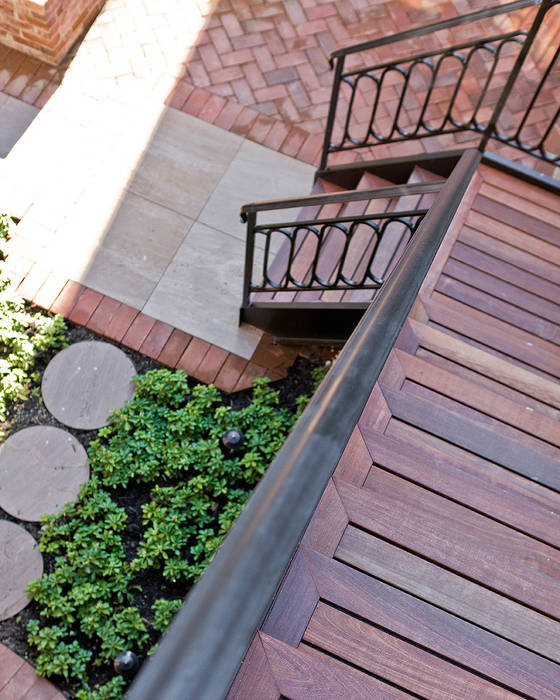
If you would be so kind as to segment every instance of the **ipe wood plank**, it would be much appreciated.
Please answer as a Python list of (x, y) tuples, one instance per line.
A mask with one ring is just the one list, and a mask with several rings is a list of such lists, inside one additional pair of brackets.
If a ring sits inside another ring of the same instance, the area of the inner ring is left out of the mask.
[(346, 565), (311, 551), (304, 551), (303, 556), (307, 561), (322, 601), (349, 612), (420, 646), (443, 656), (450, 660), (500, 683), (526, 694), (533, 694), (539, 697), (557, 698), (560, 693), (560, 666), (436, 607), (390, 585), (358, 571)]
[(512, 245), (508, 242), (498, 239), (464, 225), (458, 237), (458, 241), (503, 261), (509, 264), (545, 280), (556, 281), (560, 280), (560, 268), (547, 260), (543, 259)]
[(443, 274), (435, 287), (437, 291), (458, 301), (469, 307), (471, 307), (507, 322), (532, 334), (556, 344), (560, 344), (560, 329), (557, 325), (509, 303), (501, 300), (496, 297)]
[(530, 201), (532, 203), (548, 209), (553, 212), (558, 213), (558, 196), (555, 194), (538, 186), (519, 179), (514, 176), (485, 165), (480, 165), (477, 171), (484, 181), (502, 190)]
[(560, 490), (560, 472), (557, 461), (552, 457), (540, 453), (526, 446), (520, 442), (496, 433), (491, 427), (487, 427), (428, 400), (394, 391), (386, 387), (381, 387), (394, 416), (440, 437), (482, 457), (556, 490)]
[(337, 466), (334, 474), (339, 478), (353, 484), (358, 487), (362, 486), (371, 465), (372, 461), (359, 428), (356, 426)]
[(502, 395), (495, 393), (453, 373), (442, 369), (415, 356), (395, 350), (395, 354), (409, 379), (484, 413), (494, 417), (519, 429), (536, 436), (555, 445), (560, 446), (560, 427), (558, 422), (532, 410), (527, 410), (527, 405), (525, 399), (521, 402), (511, 400)]
[(279, 700), (280, 694), (270, 668), (269, 663), (260, 639), (257, 633), (227, 695), (227, 700), (252, 700), (257, 697), (261, 700)]
[(452, 249), (451, 258), (469, 266), (469, 270), (475, 268), (524, 290), (542, 300), (549, 300), (548, 305), (560, 305), (560, 285), (554, 283), (555, 278), (560, 284), (560, 269), (556, 270), (557, 276), (547, 280), (501, 259), (458, 241)]
[(433, 321), (508, 355), (551, 375), (560, 378), (560, 355), (557, 346), (530, 333), (473, 308), (468, 308), (462, 303), (435, 293), (432, 298), (424, 300), (424, 305)]
[[(350, 700), (362, 700), (366, 698), (374, 700), (387, 700), (391, 698), (411, 698), (409, 694), (402, 691), (326, 655), (311, 647), (303, 645), (295, 649), (261, 632), (260, 637), (273, 674), (282, 695), (291, 700), (308, 700), (312, 698), (335, 700), (342, 698)], [(261, 700), (255, 694), (252, 700)]]
[[(535, 316), (545, 318), (555, 324), (560, 324), (560, 306), (515, 285), (509, 279), (505, 281), (489, 274), (486, 272), (454, 259), (449, 259), (443, 271), (445, 275), (493, 296), (504, 302), (518, 307)], [(554, 288), (560, 292), (560, 288), (550, 284)]]
[(337, 559), (395, 586), (498, 635), (538, 653), (560, 664), (560, 623), (461, 576), (350, 525), (346, 530), (335, 553)]
[(332, 478), (328, 483), (302, 539), (302, 544), (328, 556), (332, 556), (348, 523), (348, 517)]
[(527, 191), (523, 192), (518, 185), (516, 193), (507, 189), (509, 184), (498, 186), (485, 181), (480, 187), (479, 192), (481, 196), (513, 211), (541, 222), (546, 223), (560, 231), (560, 216), (558, 212), (558, 201), (557, 197), (555, 207), (552, 201), (546, 201), (551, 206), (545, 206), (540, 202), (533, 202), (528, 195)]
[(539, 414), (547, 417), (555, 422), (560, 421), (560, 411), (549, 405), (511, 387), (501, 383), (496, 380), (425, 348), (419, 347), (416, 352), (415, 356), (428, 362), (432, 365), (454, 374), (497, 395), (501, 396), (525, 407), (529, 411), (535, 411)]
[(522, 250), (530, 254), (547, 261), (556, 266), (560, 266), (560, 249), (555, 245), (534, 236), (519, 229), (485, 215), (485, 214), (472, 210), (468, 214), (465, 224), (474, 229)]
[[(467, 453), (456, 449), (452, 454), (419, 439), (415, 442), (364, 431), (366, 440), (376, 464), (504, 523), (545, 541), (553, 546), (560, 547), (560, 495), (486, 461), (475, 460)], [(365, 489), (370, 487), (369, 476), (364, 483)]]
[(558, 551), (444, 498), (378, 469), (373, 483), (370, 479), (370, 490), (357, 489), (340, 481), (337, 486), (350, 521), (358, 526), (419, 554), (420, 555), (552, 616), (557, 615), (560, 598), (560, 555)]
[(292, 646), (298, 645), (319, 598), (316, 587), (301, 552), (298, 551), (295, 556), (283, 581), (274, 602), (263, 623), (261, 630), (275, 637)]
[(533, 236), (557, 246), (559, 229), (557, 227), (523, 212), (512, 208), (509, 206), (483, 196), (479, 195), (474, 200), (472, 209), (477, 212), (481, 213), (498, 221), (517, 228)]
[(304, 640), (366, 670), (420, 695), (434, 700), (454, 698), (462, 700), (467, 697), (481, 696), (485, 698), (513, 698), (514, 694), (430, 653), (321, 602), (318, 606), (305, 633)]
[(470, 401), (457, 401), (420, 384), (407, 380), (404, 384), (401, 392), (402, 396), (408, 396), (427, 401), (452, 413), (461, 416), (468, 421), (468, 425), (475, 424), (485, 427), (493, 431), (497, 438), (504, 438), (514, 444), (523, 446), (538, 454), (552, 458), (556, 463), (560, 465), (560, 450), (554, 445), (535, 437), (528, 432), (524, 432), (495, 418), (490, 414), (484, 413), (469, 406)]

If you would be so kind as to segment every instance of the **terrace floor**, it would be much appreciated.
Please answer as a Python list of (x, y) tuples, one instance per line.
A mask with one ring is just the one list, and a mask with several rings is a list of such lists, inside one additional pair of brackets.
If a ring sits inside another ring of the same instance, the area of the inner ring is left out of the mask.
[[(93, 25), (59, 68), (48, 67), (13, 50), (0, 47), (0, 208), (20, 219), (8, 264), (19, 283), (22, 295), (100, 333), (230, 392), (250, 386), (254, 376), (268, 374), (273, 380), (285, 375), (298, 350), (276, 348), (256, 328), (238, 325), (244, 251), (244, 232), (238, 218), (238, 207), (245, 202), (308, 193), (321, 146), (332, 77), (326, 57), (332, 49), (490, 5), (492, 1), (461, 0), (416, 4), (351, 0), (342, 9), (332, 0), (289, 1), (167, 0), (145, 3), (109, 0)], [(411, 144), (378, 147), (379, 157), (408, 153)], [(457, 144), (452, 137), (441, 137), (422, 148), (447, 148)], [(554, 94), (549, 94), (540, 112), (556, 108)], [(465, 39), (465, 29), (457, 28), (457, 40)]]
[[(312, 683), (322, 697), (402, 696), (414, 692), (433, 697), (466, 697), (470, 693), (558, 696), (558, 583), (558, 482), (549, 483), (558, 455), (558, 279), (558, 204), (547, 195), (482, 169), (471, 191), (473, 210), (449, 235), (325, 495), (273, 609), (231, 693), (241, 697), (302, 697)], [(246, 201), (308, 193), (319, 153), (332, 77), (325, 57), (332, 49), (494, 4), (491, 0), (410, 1), (231, 0), (111, 0), (66, 62), (56, 70), (0, 46), (0, 208), (21, 219), (8, 262), (25, 298), (227, 391), (245, 388), (259, 374), (280, 378), (298, 351), (279, 349), (254, 329), (237, 327), (243, 248), (237, 208)], [(11, 667), (32, 692), (30, 668), (11, 658)], [(9, 681), (7, 662), (0, 664), (0, 697)], [(454, 142), (435, 139), (429, 149), (449, 148)], [(402, 154), (391, 147), (380, 147), (380, 157)], [(292, 583), (302, 605), (288, 595)]]
[(443, 698), (488, 697), (558, 697), (560, 690), (560, 526), (560, 431), (560, 236), (559, 197), (482, 165), (472, 182), (399, 337), (320, 502), (266, 618), (228, 695), (231, 699), (415, 697)]

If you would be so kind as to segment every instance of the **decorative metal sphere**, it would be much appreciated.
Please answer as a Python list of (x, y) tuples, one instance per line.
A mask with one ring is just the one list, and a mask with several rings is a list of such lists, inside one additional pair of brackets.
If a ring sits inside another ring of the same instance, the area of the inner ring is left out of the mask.
[(132, 677), (137, 671), (139, 667), (139, 660), (137, 655), (129, 649), (118, 654), (114, 661), (114, 668), (116, 672), (125, 677)]
[(221, 441), (222, 445), (227, 452), (237, 452), (241, 448), (243, 444), (245, 439), (243, 434), (240, 430), (234, 429), (230, 429), (222, 436)]

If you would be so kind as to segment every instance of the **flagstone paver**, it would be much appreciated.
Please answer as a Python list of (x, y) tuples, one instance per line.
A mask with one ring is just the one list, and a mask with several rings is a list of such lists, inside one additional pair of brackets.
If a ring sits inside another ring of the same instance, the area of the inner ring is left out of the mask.
[(57, 514), (66, 503), (75, 500), (81, 487), (89, 478), (89, 471), (86, 452), (76, 438), (66, 431), (54, 427), (41, 425), (23, 429), (10, 436), (0, 449), (0, 506), (9, 514), (20, 519), (30, 521), (39, 521), (43, 514)]
[(20, 100), (14, 98), (4, 93), (0, 93), (0, 158), (4, 158), (22, 135), (38, 113), (39, 109)]
[(27, 605), (29, 600), (25, 589), (28, 583), (42, 575), (43, 569), (43, 561), (36, 542), (32, 536), (21, 526), (5, 520), (0, 520), (0, 620), (6, 619), (17, 613)]
[(44, 373), (42, 383), (42, 394), (47, 409), (63, 424), (74, 428), (88, 430), (100, 428), (108, 424), (111, 410), (121, 408), (126, 401), (132, 398), (134, 386), (131, 380), (136, 373), (135, 367), (123, 351), (110, 344), (97, 341), (86, 341), (74, 344), (59, 353), (51, 360)]

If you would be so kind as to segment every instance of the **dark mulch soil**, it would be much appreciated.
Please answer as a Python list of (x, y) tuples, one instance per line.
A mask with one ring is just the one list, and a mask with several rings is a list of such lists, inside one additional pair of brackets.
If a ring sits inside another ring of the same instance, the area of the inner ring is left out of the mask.
[[(27, 400), (10, 411), (7, 421), (0, 428), (7, 437), (18, 430), (35, 425), (49, 425), (61, 428), (73, 434), (86, 449), (90, 441), (96, 437), (96, 431), (86, 431), (70, 428), (60, 423), (48, 412), (40, 397), (40, 378), (48, 363), (57, 351), (49, 351), (38, 359), (35, 370), (40, 375)], [(129, 487), (116, 491), (115, 500), (126, 510), (128, 517), (125, 541), (126, 559), (132, 559), (136, 553), (143, 530), (141, 520), (141, 505), (148, 500), (152, 484)], [(294, 410), (297, 396), (313, 393), (312, 369), (324, 363), (325, 354), (320, 355), (297, 359), (287, 378), (272, 385), (279, 390), (280, 405)], [(36, 653), (26, 642), (26, 625), (30, 618), (38, 617), (39, 609), (33, 601), (19, 615), (0, 623), (0, 641), (32, 663)], [(166, 588), (161, 589), (161, 581), (154, 581), (147, 576), (140, 582), (142, 590), (137, 593), (133, 602), (145, 617), (151, 617), (151, 605), (157, 597), (183, 598), (190, 588), (189, 584), (168, 584)], [(127, 354), (140, 374), (162, 366), (149, 358), (113, 342)], [(68, 323), (68, 344), (88, 340), (105, 340), (84, 328)], [(224, 396), (224, 402), (236, 410), (249, 403), (251, 391)], [(38, 539), (40, 527), (38, 523), (23, 522), (14, 518), (0, 508), (0, 519), (16, 522)], [(90, 681), (94, 683), (104, 683), (114, 675), (110, 669), (100, 669)], [(73, 697), (78, 687), (63, 681), (58, 686), (67, 697)], [(45, 573), (53, 571), (53, 557), (47, 554), (44, 558)], [(155, 643), (158, 637), (154, 636), (150, 643)]]

